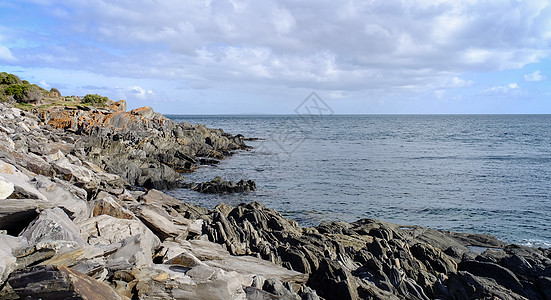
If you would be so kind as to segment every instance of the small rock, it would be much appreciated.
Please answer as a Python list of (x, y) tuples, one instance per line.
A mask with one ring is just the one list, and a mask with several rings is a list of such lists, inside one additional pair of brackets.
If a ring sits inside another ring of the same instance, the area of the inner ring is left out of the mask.
[(14, 191), (14, 184), (10, 182), (5, 181), (5, 179), (4, 178), (0, 176), (0, 200), (8, 198)]

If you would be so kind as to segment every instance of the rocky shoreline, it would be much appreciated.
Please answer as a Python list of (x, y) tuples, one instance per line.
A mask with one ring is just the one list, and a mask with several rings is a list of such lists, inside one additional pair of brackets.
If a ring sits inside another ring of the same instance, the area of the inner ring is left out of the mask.
[[(33, 112), (23, 111), (0, 102), (0, 299), (385, 299), (551, 299), (551, 250), (506, 244), (491, 236), (442, 231), (416, 226), (402, 226), (365, 218), (352, 223), (334, 222), (306, 228), (257, 202), (237, 206), (219, 205), (212, 211), (168, 196), (159, 190), (181, 185), (181, 173), (192, 172), (199, 164), (214, 163), (239, 149), (247, 149), (244, 137), (196, 125), (175, 123), (147, 107), (128, 111), (123, 101), (103, 108), (85, 107), (52, 107)], [(193, 186), (204, 192), (242, 192), (255, 188), (254, 182), (230, 183), (218, 179)]]

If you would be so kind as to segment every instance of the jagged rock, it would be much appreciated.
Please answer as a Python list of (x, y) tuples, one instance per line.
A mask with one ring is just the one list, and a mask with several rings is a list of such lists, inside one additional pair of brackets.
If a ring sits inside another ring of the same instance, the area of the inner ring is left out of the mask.
[(136, 278), (135, 290), (139, 299), (219, 299), (245, 299), (245, 293), (242, 287), (244, 283), (242, 278), (236, 272), (227, 272), (220, 269), (202, 265), (192, 268), (191, 270), (175, 268), (164, 265), (151, 266), (153, 267), (142, 268), (133, 273)]
[(116, 218), (123, 219), (127, 219), (131, 220), (137, 217), (129, 210), (123, 207), (118, 203), (111, 196), (107, 196), (100, 199), (96, 199), (90, 203), (92, 218), (101, 215), (109, 215)]
[(146, 265), (151, 264), (154, 250), (158, 248), (160, 244), (160, 240), (147, 227), (137, 220), (132, 220), (120, 219), (107, 215), (100, 215), (78, 224), (82, 237), (89, 245), (107, 245), (121, 243), (122, 244), (115, 254), (110, 257), (114, 259), (120, 257), (128, 261), (137, 265)]
[(457, 271), (457, 264), (449, 257), (439, 249), (431, 246), (430, 244), (419, 243), (412, 246), (410, 250), (414, 257), (418, 259), (423, 262), (430, 269), (445, 274), (455, 272)]
[(476, 276), (464, 271), (458, 271), (460, 272), (450, 274), (448, 281), (449, 293), (448, 297), (452, 299), (494, 299), (517, 300), (526, 300), (527, 298), (517, 294), (510, 290), (501, 286), (491, 279)]
[(43, 201), (47, 201), (47, 198), (38, 191), (30, 182), (31, 178), (26, 174), (17, 169), (14, 165), (5, 162), (0, 159), (0, 176), (14, 185), (14, 190), (11, 196), (15, 198), (23, 198), (38, 199)]
[(306, 283), (307, 279), (307, 275), (294, 271), (283, 268), (274, 264), (258, 258), (250, 256), (231, 256), (230, 253), (219, 245), (211, 242), (199, 240), (189, 240), (191, 241), (182, 242), (181, 246), (203, 262), (208, 265), (230, 271), (235, 271), (251, 278), (258, 275), (270, 278), (276, 278), (283, 282), (288, 282), (299, 285)]
[(234, 208), (234, 207), (228, 204), (222, 203), (215, 206), (214, 210), (219, 212), (227, 218), (229, 214)]
[(301, 298), (298, 294), (293, 291), (285, 286), (284, 285), (280, 280), (274, 278), (270, 278), (265, 281), (262, 288), (265, 291), (280, 297), (284, 299), (293, 299), (300, 300)]
[(169, 216), (164, 212), (165, 215), (162, 214), (163, 211), (158, 212), (160, 209), (154, 210), (151, 205), (144, 206), (139, 207), (135, 212), (139, 219), (150, 229), (162, 240), (165, 240), (166, 238), (173, 237), (177, 236), (180, 232), (184, 232), (186, 228), (179, 228), (169, 220), (170, 216)]
[(47, 266), (39, 266), (18, 270), (11, 274), (8, 280), (10, 285), (17, 294), (19, 296), (24, 299), (104, 299), (123, 299), (114, 290), (104, 283), (99, 282), (89, 276), (65, 267), (58, 267), (49, 265)]
[(45, 209), (54, 207), (54, 204), (44, 201), (33, 199), (6, 199), (4, 200), (0, 200), (0, 229), (7, 230), (9, 234), (17, 235), (38, 216), (39, 211)]
[(32, 244), (66, 241), (64, 242), (73, 242), (79, 245), (84, 245), (85, 243), (81, 236), (79, 231), (75, 224), (71, 221), (65, 212), (61, 209), (56, 207), (57, 208), (47, 209), (41, 212), (37, 219), (35, 220), (20, 233), (20, 236), (24, 237)]
[(58, 179), (51, 180), (45, 176), (39, 175), (31, 179), (30, 182), (38, 191), (42, 195), (43, 195), (52, 206), (55, 205), (62, 208), (68, 215), (72, 219), (77, 222), (89, 218), (89, 210), (87, 202), (87, 192), (80, 188)]
[(186, 218), (194, 220), (199, 218), (208, 219), (209, 210), (205, 208), (184, 202), (155, 189), (151, 189), (145, 194), (141, 195), (137, 200), (146, 204), (156, 205), (163, 208), (169, 207), (177, 212)]
[(327, 259), (321, 261), (319, 268), (310, 276), (308, 284), (318, 292), (320, 296), (326, 299), (359, 299), (358, 290), (358, 286), (353, 276), (346, 270), (337, 263)]
[(74, 133), (81, 137), (75, 145), (75, 149), (83, 149), (81, 160), (89, 160), (108, 172), (116, 174), (124, 178), (129, 184), (154, 188), (164, 188), (178, 185), (181, 178), (179, 172), (192, 170), (198, 161), (195, 157), (222, 158), (232, 150), (243, 149), (247, 147), (242, 136), (231, 136), (220, 130), (208, 129), (202, 125), (192, 126), (188, 124), (178, 124), (153, 111), (149, 106), (125, 112), (120, 104), (119, 108), (104, 110), (92, 109), (88, 110), (78, 109), (51, 109), (42, 111), (39, 115), (41, 121), (54, 127), (61, 128)]
[(501, 266), (494, 263), (488, 262), (482, 262), (471, 260), (466, 261), (462, 261), (459, 265), (459, 270), (469, 272), (469, 273), (479, 277), (483, 277), (493, 279), (496, 283), (513, 292), (524, 297), (528, 296), (525, 291), (523, 286), (520, 282), (516, 275), (509, 270)]
[(246, 192), (247, 193), (256, 190), (256, 185), (254, 181), (250, 180), (247, 181), (241, 180), (237, 183), (232, 181), (225, 181), (220, 177), (218, 176), (209, 182), (198, 183), (192, 184), (190, 188), (195, 191), (203, 193), (217, 193), (221, 194), (236, 193)]

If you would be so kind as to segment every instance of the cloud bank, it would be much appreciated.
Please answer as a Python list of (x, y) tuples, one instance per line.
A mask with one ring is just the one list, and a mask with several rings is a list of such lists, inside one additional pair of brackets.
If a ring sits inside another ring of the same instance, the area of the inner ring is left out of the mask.
[[(489, 72), (516, 69), (538, 62), (550, 55), (551, 27), (551, 6), (548, 0), (518, 1), (514, 0), (490, 1), (415, 0), (411, 1), (291, 1), (193, 0), (189, 1), (53, 0), (16, 1), (8, 0), (8, 4), (20, 10), (31, 10), (50, 21), (40, 25), (46, 33), (30, 26), (9, 30), (0, 26), (0, 33), (9, 44), (0, 45), (0, 58), (7, 61), (17, 59), (19, 65), (86, 70), (93, 73), (124, 77), (176, 80), (185, 88), (211, 89), (240, 87), (253, 90), (262, 90), (268, 87), (299, 88), (343, 94), (360, 92), (381, 96), (471, 87), (477, 83), (462, 76), (467, 72)], [(540, 81), (543, 77), (539, 72), (525, 76), (526, 81)], [(17, 42), (18, 36), (35, 42)], [(147, 92), (136, 90), (138, 96), (147, 96)]]

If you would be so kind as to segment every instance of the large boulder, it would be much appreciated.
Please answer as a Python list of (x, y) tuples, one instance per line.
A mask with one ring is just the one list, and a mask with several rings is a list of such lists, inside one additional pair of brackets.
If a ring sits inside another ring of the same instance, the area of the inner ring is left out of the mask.
[(62, 209), (55, 207), (57, 208), (47, 209), (41, 212), (38, 218), (35, 220), (20, 233), (20, 236), (24, 237), (32, 244), (55, 242), (63, 241), (73, 243), (77, 245), (83, 246), (85, 243), (80, 234), (79, 230), (76, 226)]
[(109, 257), (113, 259), (121, 258), (134, 265), (148, 265), (152, 263), (153, 254), (160, 244), (159, 238), (148, 228), (138, 220), (119, 219), (108, 215), (100, 215), (78, 224), (83, 239), (90, 245), (108, 245), (120, 243), (120, 248)]

